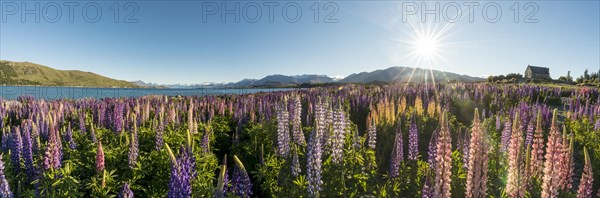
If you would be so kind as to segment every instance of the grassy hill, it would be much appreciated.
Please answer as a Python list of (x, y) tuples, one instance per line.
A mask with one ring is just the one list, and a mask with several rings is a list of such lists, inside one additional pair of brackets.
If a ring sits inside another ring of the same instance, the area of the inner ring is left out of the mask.
[(27, 62), (15, 62), (0, 60), (0, 85), (30, 85), (53, 86), (72, 86), (95, 87), (140, 87), (130, 82), (113, 79), (89, 72), (85, 72), (77, 70), (58, 70), (45, 66)]

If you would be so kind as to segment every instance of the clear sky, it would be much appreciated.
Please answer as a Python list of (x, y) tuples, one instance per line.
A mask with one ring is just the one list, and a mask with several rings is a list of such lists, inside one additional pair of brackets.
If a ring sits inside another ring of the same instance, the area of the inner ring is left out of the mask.
[(87, 1), (78, 3), (47, 1), (14, 1), (0, 0), (0, 60), (27, 61), (62, 69), (89, 71), (117, 79), (164, 83), (232, 82), (247, 78), (261, 78), (270, 74), (296, 75), (301, 74), (322, 74), (342, 77), (354, 73), (386, 68), (392, 66), (413, 66), (436, 69), (475, 76), (494, 74), (523, 73), (528, 64), (549, 67), (553, 79), (565, 74), (570, 70), (572, 76), (580, 76), (586, 68), (596, 72), (600, 67), (600, 1), (546, 1), (529, 3), (522, 1), (451, 2), (447, 1), (422, 3), (418, 1), (284, 1), (279, 3), (270, 1), (232, 1), (220, 2), (186, 0), (182, 1)]

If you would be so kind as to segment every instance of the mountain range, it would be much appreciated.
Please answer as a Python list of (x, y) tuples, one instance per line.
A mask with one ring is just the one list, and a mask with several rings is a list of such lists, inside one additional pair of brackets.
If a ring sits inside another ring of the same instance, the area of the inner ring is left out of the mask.
[(260, 79), (244, 79), (238, 82), (226, 83), (207, 83), (187, 85), (181, 84), (159, 84), (140, 81), (127, 82), (127, 81), (113, 79), (89, 72), (85, 72), (76, 70), (58, 70), (45, 66), (28, 62), (15, 62), (0, 60), (0, 85), (31, 85), (54, 86), (75, 86), (98, 87), (152, 87), (175, 88), (215, 88), (256, 87), (278, 87), (312, 85), (338, 83), (388, 83), (411, 82), (417, 83), (428, 82), (432, 82), (432, 79), (436, 82), (458, 81), (465, 82), (473, 82), (482, 81), (485, 79), (443, 71), (411, 67), (391, 67), (386, 69), (369, 72), (354, 73), (342, 79), (334, 78), (324, 75), (307, 74), (303, 75), (290, 75), (292, 76), (278, 74), (270, 75)]
[(436, 70), (411, 67), (392, 67), (382, 70), (377, 70), (370, 72), (364, 72), (352, 74), (339, 81), (342, 83), (361, 83), (384, 82), (388, 83), (403, 82), (423, 83), (428, 82), (432, 82), (432, 77), (435, 83), (436, 82), (458, 81), (463, 82), (475, 82), (482, 81), (485, 79), (470, 76)]

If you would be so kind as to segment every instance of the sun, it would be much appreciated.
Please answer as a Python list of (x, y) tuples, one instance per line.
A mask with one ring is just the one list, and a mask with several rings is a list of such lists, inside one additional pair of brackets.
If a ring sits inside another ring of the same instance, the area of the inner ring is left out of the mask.
[(438, 51), (439, 43), (434, 39), (430, 37), (422, 37), (417, 39), (414, 43), (414, 47), (418, 55), (425, 59), (430, 59), (435, 55), (436, 55)]

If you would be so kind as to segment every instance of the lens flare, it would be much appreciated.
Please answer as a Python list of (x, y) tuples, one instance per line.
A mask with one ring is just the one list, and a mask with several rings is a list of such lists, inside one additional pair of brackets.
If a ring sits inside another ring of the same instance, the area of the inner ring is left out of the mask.
[(438, 41), (433, 38), (427, 37), (422, 37), (415, 41), (414, 46), (413, 46), (417, 52), (419, 56), (420, 56), (425, 59), (430, 59), (435, 55), (437, 55), (438, 51)]

